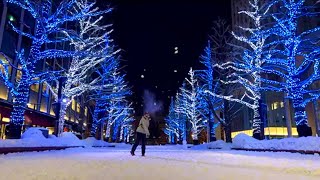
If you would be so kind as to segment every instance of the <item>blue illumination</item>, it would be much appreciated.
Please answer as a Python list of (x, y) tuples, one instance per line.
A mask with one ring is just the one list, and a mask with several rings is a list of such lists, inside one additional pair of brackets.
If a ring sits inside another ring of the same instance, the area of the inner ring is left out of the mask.
[[(15, 32), (32, 40), (30, 52), (26, 58), (23, 49), (17, 52), (17, 58), (22, 67), (13, 67), (22, 73), (20, 80), (15, 83), (11, 83), (7, 71), (1, 76), (3, 79), (14, 99), (13, 108), (11, 115), (11, 119), (10, 123), (12, 127), (16, 127), (15, 136), (20, 138), (21, 127), (24, 121), (24, 114), (27, 104), (29, 93), (29, 87), (34, 84), (42, 83), (45, 81), (52, 81), (62, 73), (59, 71), (55, 71), (37, 72), (36, 65), (47, 59), (72, 57), (79, 52), (73, 51), (67, 51), (59, 49), (47, 49), (43, 50), (45, 45), (64, 42), (69, 43), (74, 37), (66, 35), (71, 31), (63, 28), (65, 23), (77, 21), (85, 17), (98, 16), (112, 10), (110, 9), (103, 11), (92, 11), (93, 7), (95, 3), (89, 3), (85, 1), (81, 1), (71, 0), (67, 2), (63, 1), (57, 8), (52, 9), (52, 0), (46, 0), (39, 2), (35, 2), (27, 0), (7, 0), (8, 3), (11, 3), (16, 5), (30, 13), (33, 17), (35, 21), (35, 31), (29, 32), (31, 33), (21, 31), (10, 22), (11, 26)], [(79, 5), (84, 2), (86, 2), (86, 4)], [(59, 34), (59, 38), (55, 35)], [(54, 46), (46, 46), (47, 48)], [(6, 70), (9, 68), (3, 68)]]
[[(101, 79), (101, 86), (108, 85), (106, 88), (98, 89), (94, 91), (94, 95), (91, 95), (96, 102), (93, 118), (93, 123), (91, 131), (91, 135), (96, 135), (96, 132), (99, 126), (103, 123), (107, 124), (106, 131), (106, 136), (107, 138), (111, 136), (115, 141), (119, 136), (121, 141), (126, 139), (131, 127), (131, 123), (134, 119), (132, 117), (132, 113), (133, 109), (131, 108), (132, 104), (127, 101), (125, 97), (130, 96), (131, 92), (124, 78), (125, 76), (120, 74), (118, 71), (119, 67), (119, 59), (112, 57), (107, 61), (106, 61), (101, 64), (101, 68), (97, 72)], [(110, 133), (113, 128), (113, 134)]]

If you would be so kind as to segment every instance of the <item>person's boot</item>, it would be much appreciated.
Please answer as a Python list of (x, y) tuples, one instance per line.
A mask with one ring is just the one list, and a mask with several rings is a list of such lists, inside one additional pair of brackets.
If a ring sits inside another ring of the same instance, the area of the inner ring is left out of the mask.
[(134, 156), (135, 156), (134, 152), (132, 151), (130, 151), (131, 155)]
[(143, 158), (145, 155), (146, 154), (142, 154)]

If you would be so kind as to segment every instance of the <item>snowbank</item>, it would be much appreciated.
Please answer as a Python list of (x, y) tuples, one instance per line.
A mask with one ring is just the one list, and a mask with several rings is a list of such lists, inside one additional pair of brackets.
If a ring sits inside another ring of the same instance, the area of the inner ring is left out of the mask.
[(64, 146), (84, 146), (84, 143), (75, 136), (74, 134), (67, 132), (62, 133), (61, 137), (57, 137), (53, 135), (49, 135), (49, 139), (44, 137), (40, 128), (30, 128), (24, 132), (21, 137), (21, 139), (12, 139), (0, 140), (0, 148), (3, 147), (43, 147)]
[(97, 139), (93, 137), (89, 137), (87, 138), (83, 140), (82, 140), (85, 146), (88, 147), (98, 146), (103, 147), (109, 146), (109, 143), (102, 140), (97, 140)]
[(233, 140), (233, 148), (257, 149), (262, 149), (283, 150), (293, 150), (314, 151), (320, 151), (320, 138), (318, 137), (311, 137), (289, 138), (280, 139), (264, 140), (257, 140), (250, 136), (241, 133), (236, 136)]
[(131, 145), (129, 145), (122, 143), (109, 143), (101, 140), (97, 140), (93, 137), (90, 137), (86, 139), (82, 140), (80, 140), (77, 136), (70, 132), (63, 132), (60, 137), (56, 137), (55, 135), (49, 135), (48, 138), (44, 137), (42, 133), (41, 128), (29, 128), (29, 129), (25, 131), (22, 135), (21, 139), (8, 139), (4, 140), (0, 139), (0, 148), (3, 147), (50, 147), (73, 146), (83, 146), (88, 148), (91, 147), (98, 146), (105, 147), (109, 147), (113, 146), (126, 148), (127, 147), (131, 147)]
[(220, 140), (219, 140), (212, 142), (208, 143), (208, 148), (211, 149), (223, 149), (228, 150), (226, 149), (231, 149), (231, 143), (225, 143), (227, 142)]
[(70, 132), (63, 132), (60, 137), (59, 137), (53, 140), (57, 141), (57, 143), (61, 146), (83, 146), (85, 145), (83, 141), (80, 140), (77, 136)]
[(218, 140), (216, 141), (204, 144), (193, 146), (192, 149), (196, 149), (200, 150), (205, 149), (222, 149), (227, 150), (231, 149), (232, 144), (230, 143), (225, 143), (227, 142), (220, 140)]
[(109, 143), (110, 146), (113, 146), (119, 148), (130, 148), (133, 146), (131, 144), (121, 143)]
[(41, 140), (46, 139), (41, 130), (48, 130), (44, 128), (35, 128), (31, 127), (33, 128), (29, 128), (21, 135), (21, 139), (39, 139)]

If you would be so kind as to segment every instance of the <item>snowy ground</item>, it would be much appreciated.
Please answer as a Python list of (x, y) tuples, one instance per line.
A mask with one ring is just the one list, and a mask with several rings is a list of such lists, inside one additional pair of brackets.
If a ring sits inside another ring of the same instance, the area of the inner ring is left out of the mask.
[(147, 150), (146, 157), (141, 157), (139, 149), (136, 151), (137, 156), (132, 157), (129, 153), (130, 146), (123, 145), (122, 147), (112, 148), (83, 148), (60, 151), (23, 153), (17, 154), (0, 155), (1, 174), (0, 179), (48, 179), (85, 180), (89, 179), (100, 180), (104, 179), (113, 180), (123, 179), (128, 180), (135, 179), (140, 180), (149, 179), (153, 180), (176, 179), (190, 180), (199, 179), (211, 180), (222, 179), (275, 179), (320, 179), (320, 159), (319, 155), (306, 155), (286, 153), (266, 153), (220, 150), (208, 150), (200, 149), (194, 150), (190, 149), (186, 150), (181, 148), (181, 146), (147, 146)]

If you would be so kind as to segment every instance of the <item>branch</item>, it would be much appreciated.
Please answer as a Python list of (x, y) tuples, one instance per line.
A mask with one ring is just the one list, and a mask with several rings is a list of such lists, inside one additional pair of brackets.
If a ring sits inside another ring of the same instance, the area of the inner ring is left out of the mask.
[(9, 21), (8, 22), (12, 28), (14, 32), (15, 30), (16, 33), (29, 38), (32, 39), (34, 39), (34, 36), (30, 35), (32, 34), (26, 33), (18, 29)]
[(40, 17), (37, 10), (32, 3), (28, 0), (6, 0), (7, 2), (12, 3), (17, 5), (23, 9), (27, 10), (35, 19)]
[(213, 96), (216, 97), (223, 99), (225, 99), (229, 101), (237, 102), (241, 104), (243, 104), (252, 109), (255, 109), (259, 107), (253, 104), (251, 104), (240, 99), (234, 98), (233, 95), (227, 96), (219, 95), (206, 90), (205, 93), (208, 93)]

